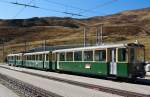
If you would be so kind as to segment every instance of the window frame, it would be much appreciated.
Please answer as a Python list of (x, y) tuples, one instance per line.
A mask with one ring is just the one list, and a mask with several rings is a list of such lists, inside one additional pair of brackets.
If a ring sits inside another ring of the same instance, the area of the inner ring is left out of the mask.
[[(85, 62), (93, 62), (94, 60), (93, 56), (94, 54), (94, 50), (92, 49), (88, 50), (84, 50), (83, 52), (83, 56), (82, 60)], [(85, 52), (92, 52), (92, 58), (91, 56), (92, 60), (85, 60)]]
[[(115, 48), (117, 49), (117, 53), (116, 62), (123, 63), (128, 63), (129, 57), (129, 48), (124, 48), (126, 47), (122, 48)], [(125, 56), (125, 60), (123, 61), (119, 60), (119, 49), (125, 49), (126, 51)]]
[[(97, 62), (107, 62), (108, 59), (107, 58), (108, 54), (107, 56), (107, 48), (105, 49), (96, 49), (94, 50), (94, 54), (93, 58), (94, 56), (94, 61)], [(95, 56), (96, 58), (95, 54), (96, 56), (96, 51), (105, 51), (105, 60), (101, 61), (100, 60), (96, 60)]]
[[(70, 62), (74, 61), (74, 52), (72, 51), (64, 53), (66, 54), (66, 60), (65, 61), (69, 62), (70, 61)], [(72, 58), (70, 58), (71, 60), (68, 60), (68, 58), (67, 54), (70, 53), (72, 54)]]
[[(73, 61), (76, 62), (82, 62), (83, 60), (83, 51), (73, 51)], [(80, 58), (82, 59), (79, 60), (75, 60), (75, 53), (76, 53), (79, 52), (81, 53), (81, 57)]]
[[(59, 54), (59, 61), (64, 62), (66, 61), (66, 52), (61, 52), (57, 53)], [(63, 61), (61, 58), (61, 54), (65, 54), (64, 55)]]

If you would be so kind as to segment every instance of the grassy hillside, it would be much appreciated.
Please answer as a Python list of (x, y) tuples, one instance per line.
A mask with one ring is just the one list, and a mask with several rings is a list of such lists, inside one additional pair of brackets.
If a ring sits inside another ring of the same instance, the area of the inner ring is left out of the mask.
[[(35, 17), (30, 19), (26, 19), (4, 20), (0, 20), (0, 43), (5, 40), (5, 53), (24, 51), (24, 43), (26, 40), (28, 47), (28, 49), (35, 47), (42, 46), (44, 42), (45, 38), (47, 41), (47, 45), (54, 45), (75, 44), (79, 44), (83, 43), (83, 28), (85, 24), (88, 25), (93, 25), (97, 23), (103, 23), (104, 25), (104, 42), (108, 42), (106, 43), (113, 42), (133, 42), (136, 40), (138, 40), (146, 46), (146, 59), (150, 61), (150, 27), (149, 29), (150, 23), (150, 8), (146, 8), (144, 9), (129, 11), (125, 11), (117, 14), (106, 16), (101, 16), (93, 17), (85, 19), (76, 19), (72, 18), (48, 17), (41, 18)], [(95, 44), (95, 37), (96, 35), (95, 30), (97, 30), (93, 28), (88, 31), (88, 43), (93, 44)], [(2, 46), (0, 46), (0, 57), (2, 57)]]

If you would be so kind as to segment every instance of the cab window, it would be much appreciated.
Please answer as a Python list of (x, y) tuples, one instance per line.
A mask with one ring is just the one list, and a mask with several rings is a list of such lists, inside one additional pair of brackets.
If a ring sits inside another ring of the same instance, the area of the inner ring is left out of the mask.
[(96, 50), (95, 53), (95, 61), (106, 61), (106, 50)]
[(144, 57), (144, 48), (140, 47), (142, 48), (138, 47), (140, 48), (136, 48), (137, 50), (136, 49), (137, 53), (136, 51), (137, 55), (137, 61), (140, 62), (144, 62), (145, 58)]

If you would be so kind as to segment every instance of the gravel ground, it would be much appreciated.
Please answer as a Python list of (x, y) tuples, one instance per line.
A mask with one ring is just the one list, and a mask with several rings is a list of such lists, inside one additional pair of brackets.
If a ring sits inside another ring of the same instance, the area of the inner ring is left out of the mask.
[(33, 85), (44, 89), (52, 92), (63, 96), (66, 97), (121, 97), (117, 95), (116, 95), (103, 92), (97, 91), (98, 90), (89, 89), (73, 85), (72, 85), (65, 83), (55, 81), (39, 77), (30, 75), (28, 74), (26, 74), (14, 71), (2, 68), (0, 68), (0, 73), (11, 76), (12, 77), (16, 78), (23, 81)]
[(12, 91), (7, 88), (1, 84), (0, 85), (0, 97), (20, 97), (18, 96)]
[[(117, 89), (125, 90), (129, 91), (134, 92), (145, 94), (146, 94), (150, 95), (150, 86), (135, 84), (123, 82), (116, 82), (109, 80), (105, 80), (101, 79), (91, 78), (79, 76), (64, 74), (56, 73), (52, 72), (48, 72), (37, 70), (22, 68), (15, 67), (11, 67), (9, 68), (14, 69), (20, 71), (24, 71), (37, 73), (43, 75), (52, 76), (61, 78), (71, 80), (82, 82), (87, 83), (98, 85), (102, 86), (109, 87)], [(149, 80), (150, 78), (148, 77), (145, 78)], [(9, 66), (4, 65), (7, 67)]]

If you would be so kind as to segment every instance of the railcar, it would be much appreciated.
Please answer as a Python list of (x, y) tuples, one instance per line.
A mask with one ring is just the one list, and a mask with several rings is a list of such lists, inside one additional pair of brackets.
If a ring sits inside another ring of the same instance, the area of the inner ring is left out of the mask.
[(23, 54), (21, 53), (17, 53), (19, 54), (9, 54), (7, 57), (7, 63), (10, 65), (17, 66), (21, 66), (22, 64), (22, 58)]
[(16, 66), (20, 66), (30, 68), (40, 69), (44, 70), (55, 71), (64, 71), (76, 73), (100, 76), (111, 77), (133, 78), (140, 77), (144, 77), (146, 72), (145, 71), (145, 63), (144, 65), (145, 59), (145, 54), (144, 45), (137, 43), (129, 43), (125, 44), (111, 44), (95, 46), (81, 47), (75, 48), (63, 49), (47, 51), (35, 52), (27, 53), (21, 54), (23, 53), (15, 54), (9, 54), (7, 57), (7, 63)]
[(23, 67), (33, 68), (38, 69), (48, 70), (52, 70), (52, 55), (51, 51), (45, 51), (41, 52), (37, 52), (29, 53), (25, 53), (23, 57), (24, 57), (23, 63)]
[(133, 43), (130, 43), (126, 44), (114, 44), (95, 46), (86, 47), (76, 48), (66, 49), (56, 50), (52, 52), (55, 57), (56, 55), (55, 63), (56, 69), (60, 71), (74, 72), (77, 73), (89, 74), (108, 77), (109, 76), (125, 78), (130, 78), (143, 77), (145, 76), (144, 61), (145, 61), (144, 54), (144, 45), (140, 44)]

